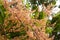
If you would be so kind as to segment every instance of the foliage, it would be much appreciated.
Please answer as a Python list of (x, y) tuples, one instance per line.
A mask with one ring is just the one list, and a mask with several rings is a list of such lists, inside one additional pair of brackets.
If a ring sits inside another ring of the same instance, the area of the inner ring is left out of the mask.
[(5, 17), (4, 11), (5, 12), (6, 11), (5, 8), (2, 7), (4, 7), (1, 3), (0, 6), (0, 24), (3, 24)]
[[(0, 33), (1, 35), (5, 35), (7, 38), (11, 39), (13, 38), (16, 37), (16, 36), (19, 37), (19, 36), (22, 36), (22, 35), (25, 36), (26, 35), (26, 32), (25, 29), (22, 27), (21, 23), (17, 22), (17, 20), (14, 21), (15, 20), (9, 19), (13, 15), (9, 13), (8, 11), (4, 8), (3, 4), (0, 4)], [(19, 30), (19, 32), (14, 32), (15, 30), (18, 30), (19, 28), (20, 27), (21, 30)], [(15, 26), (16, 28), (11, 28)], [(12, 29), (12, 31), (10, 32), (10, 29)], [(17, 26), (19, 24), (19, 26)], [(21, 26), (21, 27), (20, 26)], [(23, 29), (22, 28), (23, 28)], [(14, 29), (14, 30), (13, 30)]]
[[(0, 33), (1, 33), (1, 35), (5, 35), (8, 38), (11, 39), (13, 38), (16, 37), (16, 36), (19, 37), (19, 36), (21, 37), (26, 35), (28, 35), (26, 34), (26, 31), (25, 31), (26, 29), (25, 29), (25, 26), (26, 26), (24, 23), (22, 23), (14, 19), (11, 19), (10, 17), (12, 16), (12, 14), (10, 14), (9, 12), (7, 12), (7, 10), (4, 7), (2, 3), (2, 2), (0, 2), (1, 4), (0, 4)], [(45, 11), (45, 10), (43, 10), (39, 12), (38, 10), (38, 7), (39, 5), (42, 5), (42, 7), (46, 7), (47, 10), (47, 7), (49, 6), (49, 4), (51, 5), (52, 4), (52, 5), (55, 5), (56, 4), (56, 0), (26, 0), (28, 2), (25, 5), (26, 8), (28, 8), (28, 9), (31, 8), (32, 10), (31, 11), (35, 11), (34, 12), (30, 14), (31, 19), (37, 19), (38, 21), (40, 21), (41, 19), (44, 19), (47, 15)], [(58, 15), (55, 15), (51, 21), (47, 22), (48, 25), (47, 25), (47, 27), (46, 27), (46, 33), (48, 33), (50, 35), (50, 37), (54, 36), (54, 40), (60, 40), (60, 34), (57, 33), (60, 32), (60, 11)], [(39, 26), (40, 27), (40, 25), (39, 22), (36, 22), (36, 21), (33, 23), (35, 26)], [(13, 4), (13, 6), (16, 6), (17, 3)], [(30, 24), (28, 27), (30, 27), (30, 29), (33, 29), (33, 28), (31, 28)], [(13, 28), (13, 27), (18, 27), (18, 28)], [(46, 25), (44, 25), (41, 27), (46, 26)], [(15, 31), (19, 29), (19, 31)], [(42, 23), (45, 22), (43, 21)], [(24, 2), (25, 0), (23, 0)], [(43, 4), (45, 5), (43, 6)], [(49, 12), (50, 10), (48, 10)], [(24, 38), (23, 40), (25, 40)], [(11, 30), (13, 30), (11, 31)], [(12, 5), (11, 5), (12, 6)], [(60, 6), (59, 6), (60, 7)], [(13, 17), (14, 18), (14, 17)], [(10, 18), (10, 19), (9, 19)], [(53, 25), (54, 25), (54, 26)], [(19, 28), (20, 28), (20, 29)], [(37, 29), (38, 30), (38, 29)], [(10, 31), (9, 31), (10, 30)], [(37, 35), (38, 35), (38, 34)], [(54, 35), (55, 35), (55, 36)]]
[(44, 11), (40, 11), (42, 12), (39, 12), (39, 16), (38, 19), (42, 19), (46, 17), (46, 13)]
[[(52, 30), (52, 31), (50, 31), (50, 33), (49, 34), (51, 33), (50, 38), (51, 36), (54, 36), (54, 40), (60, 40), (60, 36), (59, 35), (60, 35), (59, 31), (60, 32), (60, 12), (58, 12), (58, 14), (57, 14), (53, 17), (52, 21), (50, 21), (50, 25), (49, 26), (53, 24), (54, 26), (52, 26), (53, 30), (52, 29), (46, 29), (49, 32), (48, 30)], [(55, 35), (55, 36), (54, 36)]]
[(51, 34), (52, 34), (53, 28), (51, 27), (46, 27), (46, 33)]
[(30, 15), (32, 19), (38, 19), (39, 20), (45, 18), (43, 17), (47, 17), (46, 16), (45, 12), (41, 11), (42, 12), (38, 12), (37, 10)]

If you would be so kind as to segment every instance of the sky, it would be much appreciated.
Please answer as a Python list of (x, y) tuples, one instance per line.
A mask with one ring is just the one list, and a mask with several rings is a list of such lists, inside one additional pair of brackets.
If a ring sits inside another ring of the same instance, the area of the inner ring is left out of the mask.
[[(52, 8), (51, 13), (51, 14), (55, 15), (56, 14), (60, 11), (60, 7), (59, 9), (58, 7), (60, 4), (60, 0), (57, 0), (56, 3), (56, 7), (54, 8)], [(51, 15), (47, 18), (50, 20), (52, 20), (52, 15)]]
[(54, 8), (53, 7), (52, 12), (56, 14), (56, 13), (60, 11), (60, 8), (57, 7), (60, 5), (60, 0), (57, 0), (56, 2), (56, 6), (58, 6)]
[(57, 0), (56, 5), (60, 5), (60, 0)]

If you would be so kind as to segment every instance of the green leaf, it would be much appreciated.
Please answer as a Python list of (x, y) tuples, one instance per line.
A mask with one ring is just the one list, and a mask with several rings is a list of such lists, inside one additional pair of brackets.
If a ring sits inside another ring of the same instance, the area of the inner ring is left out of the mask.
[(59, 13), (55, 15), (52, 20), (51, 23), (52, 24), (56, 22), (60, 19), (60, 13)]
[(53, 30), (52, 27), (46, 27), (46, 33), (51, 34)]
[(45, 14), (43, 11), (39, 13), (39, 15), (38, 19), (42, 19), (46, 16), (46, 12)]
[(4, 22), (3, 16), (2, 18), (0, 15), (0, 24), (2, 25)]
[(18, 36), (26, 35), (25, 34), (27, 33), (24, 31), (20, 31), (22, 32), (11, 32), (6, 36), (9, 37), (10, 39)]
[(0, 4), (0, 24), (3, 24), (4, 22), (5, 17), (5, 13), (4, 12), (6, 11), (2, 4)]
[(0, 4), (0, 10), (4, 11), (2, 12), (6, 11), (6, 10), (2, 4)]
[(37, 22), (34, 22), (35, 25), (40, 27), (40, 23), (36, 21)]
[(58, 20), (55, 26), (55, 29), (54, 29), (56, 32), (60, 32), (60, 20)]
[(37, 10), (37, 8), (38, 8), (36, 4), (32, 4), (31, 7), (32, 5), (32, 10)]
[(57, 3), (55, 2), (57, 1), (53, 0), (52, 3), (54, 5)]
[(30, 15), (32, 19), (37, 19), (39, 15), (39, 13), (40, 12), (36, 11), (34, 12)]
[(12, 20), (8, 20), (8, 23), (6, 27), (5, 26), (6, 29), (12, 27), (13, 25)]
[(36, 0), (30, 0), (31, 4), (36, 4), (37, 3)]
[(26, 3), (26, 8), (30, 9), (29, 8), (31, 7), (30, 3)]

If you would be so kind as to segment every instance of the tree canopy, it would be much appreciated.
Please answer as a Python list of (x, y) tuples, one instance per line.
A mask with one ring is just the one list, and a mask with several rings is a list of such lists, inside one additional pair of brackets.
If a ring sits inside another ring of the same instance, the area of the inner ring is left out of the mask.
[(60, 1), (58, 0), (0, 0), (0, 33), (1, 39), (0, 40), (4, 39), (2, 40), (9, 40), (7, 39), (12, 40), (60, 40), (60, 2), (59, 4)]

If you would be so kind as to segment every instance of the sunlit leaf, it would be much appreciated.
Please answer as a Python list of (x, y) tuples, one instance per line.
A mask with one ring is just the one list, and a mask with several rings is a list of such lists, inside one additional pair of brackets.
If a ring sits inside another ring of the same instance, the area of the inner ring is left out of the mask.
[(53, 30), (52, 27), (46, 27), (46, 33), (47, 33), (51, 34)]

